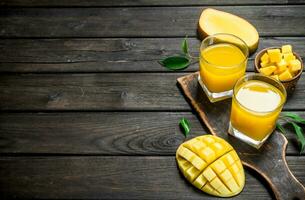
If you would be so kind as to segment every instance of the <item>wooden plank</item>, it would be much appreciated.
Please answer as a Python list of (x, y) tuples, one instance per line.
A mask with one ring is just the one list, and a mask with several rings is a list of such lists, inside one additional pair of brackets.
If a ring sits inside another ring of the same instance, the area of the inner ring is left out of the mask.
[[(187, 139), (204, 134), (209, 133), (205, 126), (200, 123), (195, 115), (190, 112), (101, 112), (97, 113), (93, 112), (70, 113), (0, 113), (0, 145), (1, 143), (0, 153), (5, 154), (11, 154), (15, 153), (26, 154), (64, 154), (123, 155), (175, 155), (176, 147), (186, 140), (178, 126), (179, 121), (183, 117), (187, 118), (190, 122), (191, 126), (191, 134)], [(287, 155), (299, 155), (298, 144), (295, 136), (292, 131), (288, 131), (286, 136), (289, 141), (287, 151)], [(305, 117), (305, 112), (296, 112), (302, 116)]]
[(0, 2), (0, 6), (15, 6), (32, 7), (41, 6), (45, 7), (61, 6), (65, 7), (76, 6), (84, 7), (103, 6), (111, 6), (109, 7), (118, 6), (178, 6), (209, 5), (246, 5), (250, 4), (259, 5), (276, 4), (280, 4), (295, 3), (287, 0), (258, 0), (254, 1), (248, 0), (229, 0), (231, 1), (224, 0), (220, 0), (216, 1), (212, 0), (177, 0), (173, 1), (155, 0), (136, 0), (138, 1), (130, 0), (117, 0), (113, 1), (109, 0), (105, 0), (101, 1), (97, 0), (82, 1), (78, 0), (23, 0), (3, 0)]
[[(128, 7), (124, 8), (28, 8), (2, 8), (0, 18), (0, 37), (161, 37), (192, 36), (196, 36), (197, 23), (203, 7), (151, 7), (131, 8)], [(214, 7), (235, 14), (245, 18), (257, 28), (261, 36), (305, 36), (304, 18), (305, 19), (304, 5), (291, 6), (234, 6)]]
[[(213, 198), (196, 189), (184, 180), (178, 171), (174, 157), (130, 157), (126, 156), (122, 157), (116, 156), (98, 157), (93, 156), (89, 157), (0, 157), (0, 182), (1, 184), (0, 191), (3, 198), (42, 198), (53, 199), (57, 198), (62, 199), (72, 198), (83, 199), (173, 199), (211, 199)], [(264, 186), (257, 178), (258, 175), (246, 170), (246, 184), (242, 193), (234, 198), (239, 199), (270, 199), (272, 198)], [(305, 157), (288, 157), (287, 159), (292, 171), (300, 181), (304, 184), (305, 180), (303, 168), (305, 164)]]
[[(48, 110), (142, 110), (183, 111), (191, 109), (176, 85), (176, 79), (186, 74), (182, 73), (101, 73), (99, 74), (30, 74), (8, 75), (0, 75), (0, 110), (40, 110), (38, 111)], [(284, 109), (305, 109), (304, 99), (305, 93), (305, 77), (303, 74), (299, 81), (293, 98), (287, 102)]]
[[(33, 72), (37, 73), (42, 72), (44, 73), (49, 72), (160, 72), (158, 71), (170, 72), (170, 70), (160, 66), (156, 61), (164, 57), (180, 53), (180, 46), (183, 38), (105, 38), (103, 39), (4, 39), (0, 40), (0, 72)], [(291, 44), (296, 52), (304, 59), (305, 57), (305, 48), (304, 37), (279, 37), (267, 38), (263, 37), (260, 41), (259, 47), (257, 51), (272, 46), (280, 46), (284, 44)], [(198, 57), (198, 52), (200, 45), (200, 40), (193, 38), (188, 39), (191, 54)], [(252, 55), (249, 59), (248, 67), (248, 71), (253, 71), (253, 60), (256, 55)], [(198, 70), (198, 64), (192, 64), (186, 71), (194, 71)]]

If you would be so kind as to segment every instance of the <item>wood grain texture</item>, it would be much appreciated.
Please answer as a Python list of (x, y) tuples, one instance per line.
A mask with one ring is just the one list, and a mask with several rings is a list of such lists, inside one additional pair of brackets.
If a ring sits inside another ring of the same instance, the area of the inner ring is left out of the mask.
[[(131, 8), (128, 7), (124, 8), (28, 8), (4, 8), (0, 9), (0, 37), (100, 37), (159, 37), (196, 36), (197, 23), (201, 12), (204, 7), (179, 7), (175, 8), (169, 7), (149, 7)], [(305, 36), (305, 30), (304, 22), (305, 16), (305, 5), (293, 5), (291, 6), (234, 6), (214, 7), (221, 10), (229, 12), (243, 17), (256, 27), (261, 36)]]
[[(226, 1), (228, 0), (216, 0), (218, 1), (212, 0), (172, 0), (168, 1), (162, 0), (115, 0), (116, 1), (106, 0), (101, 1), (99, 0), (89, 0), (85, 1), (77, 0), (2, 0), (0, 2), (0, 6), (21, 6), (25, 7), (42, 6), (61, 6), (65, 7), (76, 6), (85, 7), (90, 6), (108, 6), (112, 7), (117, 6), (172, 6), (203, 5), (243, 5), (252, 4), (256, 5), (256, 4), (260, 5), (262, 4), (266, 5), (273, 4), (283, 4), (294, 3), (294, 1), (282, 0), (234, 0)], [(305, 1), (299, 0), (300, 3)]]
[(214, 103), (211, 103), (204, 93), (202, 93), (202, 89), (198, 81), (198, 73), (194, 73), (180, 78), (179, 77), (178, 82), (188, 101), (198, 114), (201, 121), (205, 123), (211, 134), (219, 136), (229, 142), (238, 153), (244, 165), (258, 172), (263, 177), (266, 179), (273, 191), (277, 200), (296, 199), (303, 199), (305, 196), (305, 188), (293, 175), (289, 169), (286, 162), (285, 153), (288, 141), (282, 134), (275, 130), (273, 133), (259, 149), (254, 148), (247, 144), (228, 134), (228, 121), (230, 120), (231, 100), (225, 100)]
[[(0, 75), (0, 110), (14, 110), (18, 111), (27, 110), (37, 111), (50, 110), (141, 110), (157, 110), (170, 111), (174, 110), (179, 111), (190, 111), (191, 109), (176, 85), (176, 79), (186, 74), (180, 73), (101, 73), (99, 74), (30, 74), (8, 75)], [(304, 99), (305, 93), (305, 76), (303, 75), (300, 79), (293, 97), (285, 104), (285, 109), (289, 110), (294, 109), (305, 109)]]
[[(181, 53), (180, 46), (183, 38), (105, 38), (103, 39), (0, 39), (0, 72), (33, 72), (37, 73), (58, 72), (162, 72), (171, 72), (171, 71), (157, 64), (157, 61), (168, 56)], [(280, 46), (284, 44), (291, 44), (296, 52), (305, 60), (305, 48), (304, 37), (262, 37), (257, 52), (262, 49), (272, 46)], [(200, 40), (193, 38), (188, 38), (191, 55), (195, 56), (199, 55)], [(253, 65), (254, 55), (249, 58), (248, 67), (248, 71), (254, 71)], [(184, 71), (197, 71), (199, 67), (197, 62)]]
[[(0, 185), (9, 187), (0, 187), (1, 196), (5, 198), (43, 198), (50, 199), (57, 198), (64, 199), (68, 198), (87, 199), (193, 199), (215, 199), (196, 189), (184, 180), (178, 171), (174, 157), (122, 157), (118, 156), (112, 157), (57, 157), (0, 157)], [(246, 184), (242, 193), (235, 197), (235, 199), (271, 199), (271, 197), (261, 183), (255, 178), (256, 174), (250, 173), (246, 169)], [(305, 157), (289, 157), (288, 161), (292, 170), (304, 184), (305, 179), (302, 166), (305, 165)]]
[[(4, 113), (0, 114), (0, 153), (5, 154), (65, 154), (118, 155), (169, 155), (174, 156), (177, 148), (186, 139), (179, 128), (178, 123), (183, 116), (190, 121), (191, 127), (191, 134), (187, 139), (204, 134), (209, 133), (206, 127), (198, 121), (197, 117), (190, 112), (102, 112), (98, 113), (86, 112), (76, 113), (70, 112), (68, 113)], [(287, 151), (287, 155), (299, 155), (299, 150), (296, 138), (292, 131), (288, 131), (286, 136), (289, 141)], [(298, 112), (301, 116), (305, 117), (305, 112)]]

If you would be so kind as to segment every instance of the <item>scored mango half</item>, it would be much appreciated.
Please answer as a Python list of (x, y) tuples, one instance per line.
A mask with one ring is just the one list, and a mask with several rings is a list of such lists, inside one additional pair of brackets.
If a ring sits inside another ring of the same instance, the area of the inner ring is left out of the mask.
[(231, 145), (224, 140), (216, 136), (210, 135), (206, 135), (202, 136), (199, 136), (181, 144), (178, 148), (176, 154), (176, 159), (180, 170), (189, 182), (199, 189), (211, 195), (223, 197), (230, 197), (239, 194), (243, 189), (245, 182), (245, 176), (242, 164), (236, 152)]

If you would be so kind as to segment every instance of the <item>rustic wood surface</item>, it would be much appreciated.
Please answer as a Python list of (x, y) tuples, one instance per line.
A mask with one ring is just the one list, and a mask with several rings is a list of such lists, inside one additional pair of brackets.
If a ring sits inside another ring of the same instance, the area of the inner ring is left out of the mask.
[[(12, 38), (13, 37), (163, 37), (196, 36), (196, 30), (199, 17), (204, 7), (127, 7), (121, 8), (116, 8), (38, 8), (2, 8), (0, 18), (0, 36)], [(304, 22), (305, 14), (305, 5), (293, 5), (281, 6), (216, 6), (214, 7), (237, 15), (242, 16), (254, 25), (262, 36), (305, 36), (305, 30)]]
[[(231, 0), (177, 0), (173, 1), (155, 0), (106, 0), (102, 1), (94, 0), (85, 1), (75, 0), (0, 0), (0, 174), (0, 198), (75, 199), (217, 199), (195, 189), (184, 180), (177, 169), (174, 157), (176, 149), (183, 141), (201, 134), (208, 134), (209, 130), (198, 118), (184, 98), (176, 84), (176, 79), (198, 69), (198, 64), (191, 65), (188, 69), (177, 72), (170, 71), (160, 66), (157, 62), (160, 58), (179, 53), (182, 39), (188, 34), (192, 55), (197, 56), (200, 41), (196, 39), (196, 31), (197, 21), (202, 9), (210, 6), (242, 16), (255, 25), (261, 36), (259, 49), (291, 43), (304, 60), (305, 54), (305, 0)], [(272, 190), (265, 180), (251, 169), (246, 169), (246, 185), (244, 191), (233, 199), (275, 199)], [(305, 185), (305, 153), (299, 155), (297, 142), (292, 132), (288, 131), (287, 161), (292, 173)], [(305, 77), (303, 73), (293, 98), (285, 106), (285, 111), (294, 111), (305, 117)], [(192, 134), (186, 139), (177, 125), (182, 116), (188, 118), (192, 126)], [(253, 71), (253, 55), (249, 58), (248, 71)]]
[[(0, 48), (2, 52), (0, 55), (0, 72), (15, 72), (17, 73), (24, 72), (28, 73), (33, 72), (37, 73), (58, 72), (171, 72), (155, 63), (163, 57), (180, 53), (181, 38), (109, 38), (89, 39), (85, 39), (4, 39), (0, 40)], [(305, 37), (262, 37), (260, 40), (258, 51), (271, 46), (280, 46), (287, 43), (293, 45), (295, 51), (305, 60)], [(191, 54), (197, 58), (200, 44), (200, 41), (195, 38), (188, 38)], [(255, 55), (251, 55), (248, 62), (248, 71), (254, 71), (253, 63)], [(198, 71), (198, 65), (196, 62), (184, 71)]]
[[(184, 73), (89, 73), (65, 73), (61, 74), (12, 74), (0, 75), (0, 103), (0, 110), (37, 110), (41, 111), (50, 110), (98, 110), (102, 111), (123, 110), (133, 110), (142, 111), (146, 110), (181, 111), (189, 111), (192, 109), (185, 100), (179, 89), (176, 85), (176, 79), (186, 74)], [(305, 110), (304, 97), (305, 99), (305, 77), (303, 74), (299, 81), (294, 94), (292, 98), (288, 100), (284, 107), (285, 110)]]

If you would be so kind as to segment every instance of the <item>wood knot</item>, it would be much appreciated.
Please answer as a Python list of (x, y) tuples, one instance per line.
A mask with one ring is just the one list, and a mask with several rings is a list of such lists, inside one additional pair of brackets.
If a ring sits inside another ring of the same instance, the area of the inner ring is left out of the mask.
[(121, 99), (126, 99), (128, 94), (126, 91), (122, 91), (120, 95)]
[(62, 97), (62, 93), (60, 92), (56, 92), (58, 93), (49, 94), (48, 97), (49, 102), (50, 101), (54, 101), (61, 98)]

